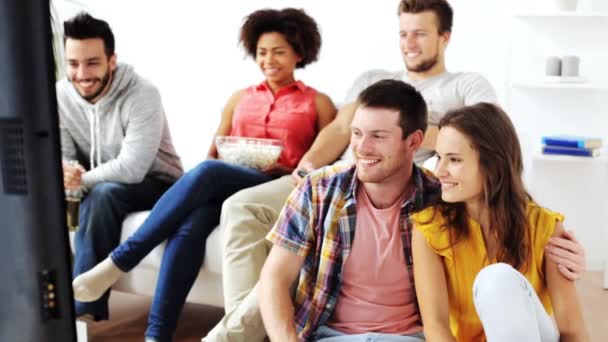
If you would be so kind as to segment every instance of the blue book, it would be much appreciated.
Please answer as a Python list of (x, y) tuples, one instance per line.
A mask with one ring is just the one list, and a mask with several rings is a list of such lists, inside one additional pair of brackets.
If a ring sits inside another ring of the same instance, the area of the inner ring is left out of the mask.
[(596, 157), (599, 156), (600, 151), (599, 149), (579, 148), (564, 147), (558, 146), (553, 146), (545, 145), (542, 150), (543, 154), (565, 155), (576, 156)]
[(597, 148), (602, 146), (602, 139), (598, 137), (571, 136), (565, 135), (556, 135), (554, 136), (546, 136), (542, 137), (542, 144), (550, 146), (558, 146), (576, 148)]

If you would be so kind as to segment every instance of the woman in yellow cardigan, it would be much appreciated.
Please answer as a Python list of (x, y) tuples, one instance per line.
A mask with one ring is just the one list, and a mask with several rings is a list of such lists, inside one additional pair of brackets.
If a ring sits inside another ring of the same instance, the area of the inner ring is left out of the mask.
[(551, 237), (558, 236), (563, 232), (562, 215), (543, 208), (534, 202), (525, 190), (522, 179), (523, 164), (520, 145), (514, 128), (508, 116), (495, 105), (483, 103), (448, 113), (440, 122), (436, 148), (439, 159), (435, 172), (441, 183), (442, 191), (442, 203), (414, 215), (413, 249), (415, 284), (426, 337), (429, 341), (588, 341), (574, 283), (561, 276), (556, 263), (545, 257), (545, 246)]

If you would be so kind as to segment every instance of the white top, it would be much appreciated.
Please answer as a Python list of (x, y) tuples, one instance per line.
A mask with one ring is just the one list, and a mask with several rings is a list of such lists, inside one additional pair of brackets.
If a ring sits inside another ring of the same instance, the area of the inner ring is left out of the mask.
[[(346, 96), (344, 104), (355, 102), (360, 92), (372, 84), (384, 79), (402, 80), (420, 91), (427, 104), (429, 116), (427, 121), (431, 125), (437, 125), (439, 121), (447, 111), (482, 102), (497, 103), (496, 93), (491, 85), (484, 77), (477, 73), (466, 72), (452, 73), (448, 72), (423, 80), (413, 80), (408, 77), (406, 70), (391, 72), (377, 69), (365, 72), (357, 78)], [(434, 154), (431, 150), (419, 149), (415, 157), (415, 162), (420, 165)], [(347, 149), (341, 159), (349, 161), (353, 160), (351, 150)]]

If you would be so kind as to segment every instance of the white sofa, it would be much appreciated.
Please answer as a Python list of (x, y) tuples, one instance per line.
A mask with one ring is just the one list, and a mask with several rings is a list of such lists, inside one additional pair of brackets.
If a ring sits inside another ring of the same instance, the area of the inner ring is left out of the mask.
[[(221, 276), (222, 262), (222, 235), (218, 226), (210, 235), (206, 241), (206, 245), (204, 261), (196, 280), (187, 298), (188, 302), (203, 304), (220, 307), (223, 307), (222, 274)], [(130, 272), (123, 275), (112, 289), (124, 292), (153, 296), (159, 269), (166, 243), (165, 241), (144, 258), (141, 263)], [(148, 215), (149, 211), (143, 211), (129, 214), (123, 223), (121, 237), (121, 242), (126, 240), (133, 232), (135, 232)]]
[[(223, 307), (222, 268), (223, 241), (222, 230), (217, 226), (207, 239), (204, 260), (203, 264), (187, 299), (188, 302)], [(124, 292), (153, 296), (162, 256), (166, 243), (165, 241), (144, 258), (141, 263), (130, 272), (122, 276), (112, 289)], [(123, 222), (121, 237), (121, 242), (125, 241), (129, 236), (135, 232), (148, 215), (148, 210), (129, 214)], [(437, 158), (431, 158), (424, 163), (424, 167), (433, 170)], [(348, 151), (343, 158), (349, 159)]]

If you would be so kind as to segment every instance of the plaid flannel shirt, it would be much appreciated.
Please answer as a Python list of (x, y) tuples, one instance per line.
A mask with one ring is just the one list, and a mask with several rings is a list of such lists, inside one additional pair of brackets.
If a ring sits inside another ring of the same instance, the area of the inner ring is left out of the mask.
[[(306, 258), (299, 275), (295, 299), (295, 323), (300, 341), (307, 341), (317, 328), (325, 324), (331, 315), (339, 297), (343, 265), (349, 254), (355, 237), (356, 217), (356, 196), (359, 183), (356, 176), (356, 167), (352, 166), (328, 166), (312, 173), (303, 180), (290, 195), (275, 225), (265, 238), (277, 245)], [(411, 285), (414, 290), (413, 263), (411, 249), (411, 236), (412, 226), (409, 215), (437, 202), (440, 196), (440, 184), (430, 173), (414, 165), (412, 176), (415, 186), (415, 190), (402, 206), (400, 216), (401, 234), (403, 242), (406, 266), (409, 272)]]

